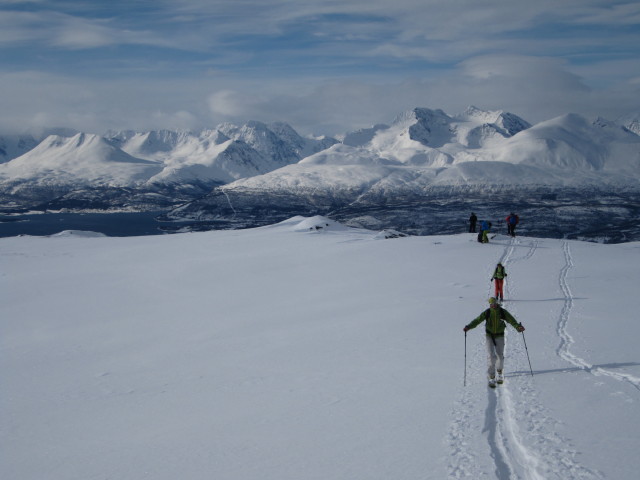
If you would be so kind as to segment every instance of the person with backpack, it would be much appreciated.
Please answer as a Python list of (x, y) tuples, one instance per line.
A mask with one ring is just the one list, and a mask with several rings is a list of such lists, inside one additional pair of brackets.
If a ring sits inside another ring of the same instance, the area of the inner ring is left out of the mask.
[(484, 243), (488, 243), (489, 241), (488, 234), (492, 225), (492, 223), (485, 220), (481, 222), (481, 224), (480, 231), (478, 235), (478, 242)]
[(500, 302), (504, 300), (503, 288), (504, 280), (507, 275), (506, 271), (504, 267), (501, 263), (498, 263), (494, 271), (491, 281), (494, 282), (495, 292), (495, 298)]
[(516, 226), (519, 222), (519, 216), (512, 212), (505, 220), (508, 228), (508, 235), (515, 237), (515, 230)]
[(479, 325), (480, 323), (485, 322), (486, 342), (488, 357), (488, 370), (489, 386), (495, 389), (496, 383), (500, 384), (504, 382), (503, 370), (504, 364), (504, 351), (505, 341), (504, 336), (507, 322), (519, 332), (523, 332), (525, 329), (523, 325), (517, 322), (515, 318), (506, 310), (500, 306), (495, 297), (492, 297), (488, 300), (491, 307), (484, 311), (476, 318), (462, 329), (465, 333)]
[(469, 233), (475, 233), (476, 231), (477, 216), (472, 212), (470, 217), (469, 220)]

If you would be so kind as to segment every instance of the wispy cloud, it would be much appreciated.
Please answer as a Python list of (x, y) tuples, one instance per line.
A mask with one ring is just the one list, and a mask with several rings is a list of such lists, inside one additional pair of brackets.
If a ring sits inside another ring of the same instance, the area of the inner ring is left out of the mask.
[(121, 44), (142, 44), (164, 46), (170, 45), (160, 37), (148, 32), (127, 30), (114, 23), (107, 20), (95, 19), (87, 19), (51, 11), (41, 12), (5, 12), (0, 14), (0, 46), (5, 49), (20, 47), (23, 48), (31, 46), (40, 49), (92, 49)]
[(0, 127), (50, 119), (76, 127), (90, 125), (108, 127), (160, 127), (159, 122), (205, 127), (222, 120), (285, 120), (308, 132), (329, 133), (389, 120), (403, 109), (424, 106), (456, 111), (470, 104), (493, 109), (510, 109), (533, 122), (569, 111), (588, 114), (603, 112), (613, 115), (640, 108), (638, 82), (640, 75), (640, 5), (637, 1), (565, 0), (512, 1), (442, 0), (195, 0), (54, 0), (24, 1), (0, 0), (0, 109), (12, 112), (11, 119), (0, 117)]

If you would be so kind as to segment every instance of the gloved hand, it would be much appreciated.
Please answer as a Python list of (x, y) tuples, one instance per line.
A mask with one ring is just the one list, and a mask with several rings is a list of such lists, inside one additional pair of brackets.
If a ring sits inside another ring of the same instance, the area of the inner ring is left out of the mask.
[(493, 282), (494, 278), (491, 278), (490, 281)]
[(525, 329), (525, 327), (521, 324), (517, 327), (517, 331), (519, 332), (523, 332)]
[(463, 329), (464, 332), (467, 332), (469, 329), (468, 325), (467, 327), (466, 325)]

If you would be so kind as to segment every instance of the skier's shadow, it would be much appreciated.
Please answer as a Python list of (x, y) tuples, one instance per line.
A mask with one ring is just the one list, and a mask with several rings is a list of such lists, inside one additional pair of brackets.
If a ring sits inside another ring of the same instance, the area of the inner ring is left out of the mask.
[[(589, 372), (591, 372), (600, 368), (605, 369), (612, 369), (628, 367), (640, 366), (640, 362), (624, 362), (620, 363), (614, 363), (594, 365), (590, 368), (576, 367), (570, 367), (545, 370), (533, 370), (534, 375), (540, 375), (558, 373)], [(505, 378), (510, 377), (531, 376), (531, 371), (527, 370), (517, 371), (505, 374)]]
[(495, 475), (497, 480), (508, 480), (512, 478), (512, 472), (506, 460), (502, 449), (499, 444), (498, 421), (496, 417), (498, 402), (495, 389), (490, 389), (488, 403), (485, 415), (485, 424), (483, 429), (483, 433), (487, 433), (487, 438), (490, 449), (490, 455), (493, 459), (495, 464)]
[[(538, 299), (508, 299), (504, 302), (518, 303), (516, 302), (564, 302), (568, 300), (567, 298), (563, 297), (561, 298)], [(571, 300), (587, 300), (587, 297), (571, 297), (570, 301)]]

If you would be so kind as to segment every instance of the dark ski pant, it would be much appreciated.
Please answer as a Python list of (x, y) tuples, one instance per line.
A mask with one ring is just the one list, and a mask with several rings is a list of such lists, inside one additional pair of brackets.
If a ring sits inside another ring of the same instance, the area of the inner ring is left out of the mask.
[(486, 341), (488, 364), (488, 369), (487, 371), (489, 378), (495, 378), (496, 370), (501, 371), (503, 370), (504, 359), (505, 337), (503, 336), (492, 336), (488, 334), (486, 336)]

